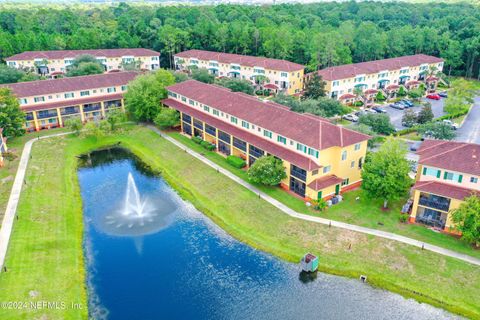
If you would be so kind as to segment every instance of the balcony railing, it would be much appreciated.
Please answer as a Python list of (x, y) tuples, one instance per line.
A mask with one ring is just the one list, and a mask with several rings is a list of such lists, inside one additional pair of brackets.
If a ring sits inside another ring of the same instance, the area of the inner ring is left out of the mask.
[(26, 119), (27, 121), (31, 121), (34, 120), (33, 114), (31, 113), (27, 113), (26, 115)]
[(295, 177), (303, 181), (306, 181), (307, 174), (306, 171), (293, 165), (291, 165), (291, 167), (290, 174)]
[(116, 100), (112, 101), (108, 101), (104, 102), (104, 105), (106, 109), (110, 108), (121, 107), (121, 105), (122, 105), (120, 100)]
[(42, 119), (56, 117), (58, 116), (56, 109), (55, 111), (43, 112), (39, 112), (37, 113), (37, 117), (38, 119)]
[(450, 206), (450, 200), (446, 198), (436, 198), (438, 199), (433, 198), (433, 199), (430, 197), (420, 196), (419, 203), (420, 205), (440, 210), (444, 211), (448, 211)]
[(86, 104), (88, 105), (84, 105), (83, 110), (85, 112), (87, 112), (96, 111), (101, 109), (101, 105), (99, 104)]
[(80, 111), (79, 107), (67, 107), (62, 109), (61, 110), (61, 114), (62, 116), (67, 115), (76, 114), (80, 112)]
[(445, 223), (444, 221), (439, 219), (435, 219), (430, 216), (425, 216), (421, 215), (416, 217), (416, 222), (431, 226), (438, 228), (444, 229), (445, 227)]

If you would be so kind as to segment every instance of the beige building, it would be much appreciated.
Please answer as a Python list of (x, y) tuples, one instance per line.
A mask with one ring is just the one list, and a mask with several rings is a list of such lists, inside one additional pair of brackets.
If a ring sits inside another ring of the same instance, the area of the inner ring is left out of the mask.
[(429, 91), (435, 90), (439, 79), (434, 75), (443, 70), (444, 59), (422, 54), (416, 55), (344, 65), (336, 66), (320, 70), (306, 75), (304, 80), (307, 81), (316, 73), (321, 76), (326, 83), (326, 88), (327, 95), (346, 104), (350, 104), (359, 99), (369, 105), (380, 90), (386, 98), (394, 98), (401, 85), (406, 89), (410, 89), (418, 87), (421, 83), (425, 83)]
[(159, 61), (160, 53), (152, 50), (140, 48), (134, 48), (130, 49), (109, 49), (87, 50), (66, 50), (44, 51), (29, 51), (21, 53), (5, 59), (8, 66), (19, 69), (27, 69), (32, 70), (41, 75), (53, 77), (58, 77), (65, 73), (75, 58), (81, 55), (93, 55), (102, 64), (106, 72), (117, 72), (123, 69), (124, 64), (134, 64), (144, 70), (152, 70), (160, 68)]
[(420, 159), (415, 184), (412, 190), (414, 201), (409, 221), (428, 225), (449, 232), (454, 232), (454, 225), (451, 219), (451, 211), (459, 207), (465, 198), (473, 194), (480, 195), (480, 145), (476, 144), (437, 140), (425, 140), (418, 152)]
[(282, 187), (305, 199), (328, 199), (335, 195), (359, 186), (361, 182), (361, 170), (365, 158), (369, 136), (335, 125), (323, 118), (309, 114), (302, 114), (290, 111), (288, 107), (271, 102), (265, 102), (244, 93), (233, 92), (226, 88), (207, 84), (193, 80), (190, 80), (167, 87), (169, 98), (162, 101), (163, 104), (181, 112), (181, 131), (189, 137), (198, 137), (214, 145), (217, 151), (224, 156), (233, 155), (244, 159), (249, 167), (261, 156), (272, 155), (282, 160), (288, 177), (282, 181)]
[(263, 76), (268, 80), (264, 83), (260, 83), (264, 89), (267, 89), (275, 93), (279, 92), (283, 92), (287, 94), (297, 94), (301, 92), (303, 87), (304, 70), (304, 66), (299, 64), (283, 60), (234, 54), (214, 52), (201, 50), (189, 50), (174, 55), (175, 67), (178, 70), (188, 70), (192, 68), (204, 68), (217, 77), (228, 77), (242, 79), (252, 81), (256, 85)]
[(127, 91), (127, 84), (137, 76), (138, 72), (119, 72), (115, 73), (46, 80), (8, 84), (0, 86), (10, 88), (19, 101), (21, 109), (26, 113), (25, 127), (27, 131), (35, 131), (63, 126), (66, 120), (73, 117), (78, 117), (84, 122), (91, 120), (104, 118), (110, 110), (124, 108), (123, 94)]

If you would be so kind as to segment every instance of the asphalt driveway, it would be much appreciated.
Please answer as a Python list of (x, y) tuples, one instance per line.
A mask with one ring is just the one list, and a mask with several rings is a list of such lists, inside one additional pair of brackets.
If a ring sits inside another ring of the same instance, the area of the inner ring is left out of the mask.
[(474, 101), (474, 105), (461, 128), (457, 129), (457, 135), (455, 140), (465, 142), (475, 143), (480, 144), (480, 96), (476, 96)]
[[(392, 123), (396, 129), (400, 130), (406, 128), (401, 124), (403, 115), (406, 109), (404, 110), (400, 110), (387, 106), (385, 106), (387, 113), (390, 117)], [(444, 115), (443, 108), (444, 103), (444, 99), (437, 100), (433, 100), (422, 98), (422, 102), (427, 102), (431, 103), (435, 119), (436, 118)], [(421, 110), (422, 106), (417, 106), (408, 109), (417, 112)]]

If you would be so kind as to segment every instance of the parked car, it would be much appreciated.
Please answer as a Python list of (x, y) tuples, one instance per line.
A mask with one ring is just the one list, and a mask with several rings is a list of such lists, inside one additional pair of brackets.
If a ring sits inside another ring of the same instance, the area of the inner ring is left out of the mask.
[(410, 100), (403, 99), (403, 100), (398, 101), (407, 107), (407, 108), (411, 108), (414, 107), (413, 101), (412, 103)]
[(418, 150), (420, 147), (422, 142), (420, 141), (416, 142), (415, 142), (410, 145), (410, 151), (418, 151)]
[(374, 109), (373, 111), (373, 108), (369, 108), (365, 110), (365, 114), (366, 113), (376, 114), (377, 113)]
[(444, 123), (450, 126), (453, 130), (457, 130), (459, 126), (458, 124), (446, 119), (447, 120), (443, 120), (443, 124)]
[(448, 96), (448, 92), (444, 91), (437, 94), (439, 95), (439, 96), (443, 98), (447, 98)]
[(348, 115), (344, 115), (342, 118), (346, 120), (354, 122), (358, 122), (358, 120), (359, 120), (357, 116), (353, 114), (346, 114)]
[(437, 94), (430, 94), (426, 96), (427, 99), (438, 100), (442, 99), (441, 98), (441, 96)]
[(378, 113), (386, 113), (387, 111), (383, 108), (379, 106), (376, 106), (372, 107), (373, 110)]
[(404, 105), (397, 102), (396, 103), (390, 104), (390, 107), (401, 110), (404, 110), (405, 108), (405, 106)]

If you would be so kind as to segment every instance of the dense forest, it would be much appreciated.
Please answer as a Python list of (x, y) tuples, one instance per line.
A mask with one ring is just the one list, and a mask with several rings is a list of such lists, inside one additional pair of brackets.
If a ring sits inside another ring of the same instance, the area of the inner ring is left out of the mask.
[(440, 56), (446, 60), (445, 74), (480, 77), (480, 8), (476, 5), (464, 3), (453, 3), (353, 2), (338, 3), (298, 4), (286, 4), (270, 6), (249, 6), (229, 5), (207, 6), (176, 6), (130, 5), (123, 3), (113, 6), (102, 5), (90, 6), (7, 6), (0, 7), (0, 59), (28, 50), (79, 49), (98, 48), (137, 47), (152, 48), (162, 53), (162, 66), (170, 67), (172, 53), (192, 48), (256, 55), (286, 59), (308, 65), (309, 70), (335, 65), (419, 53)]

